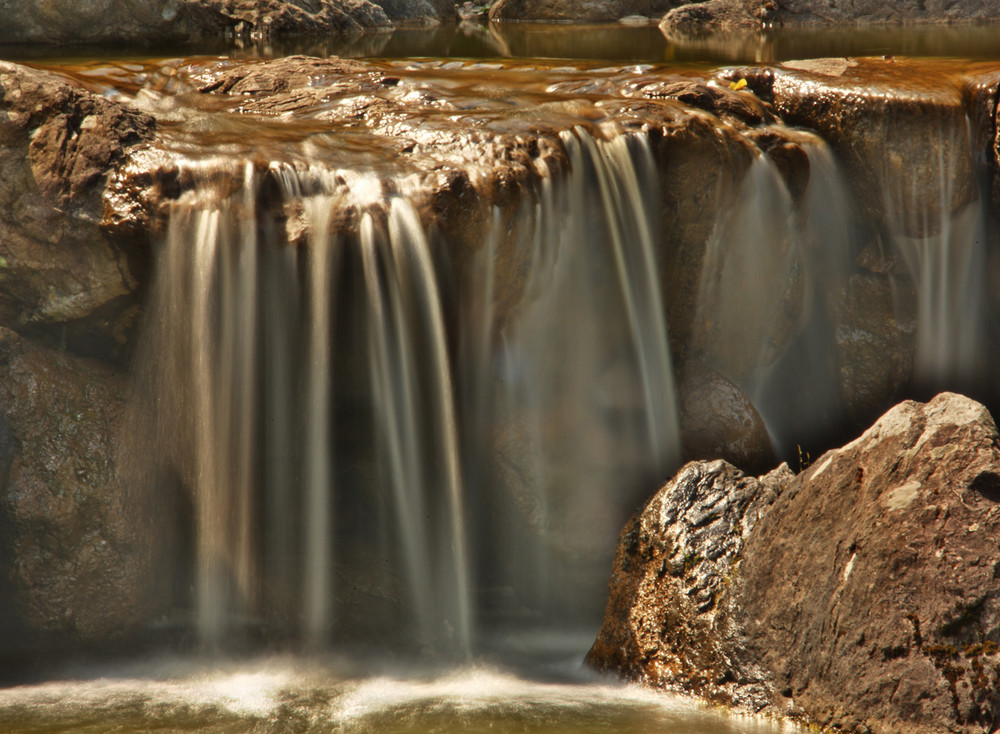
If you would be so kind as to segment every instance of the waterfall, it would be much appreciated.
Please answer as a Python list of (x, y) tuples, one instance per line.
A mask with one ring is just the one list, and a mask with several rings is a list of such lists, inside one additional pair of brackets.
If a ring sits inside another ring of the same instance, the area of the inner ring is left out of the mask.
[[(982, 301), (985, 294), (985, 274), (988, 206), (989, 196), (986, 170), (979, 170), (968, 118), (963, 126), (941, 124), (937, 146), (927, 154), (931, 157), (930, 165), (914, 165), (901, 180), (891, 182), (885, 193), (887, 244), (899, 252), (917, 296), (917, 339), (913, 378), (921, 387), (935, 389), (947, 384), (966, 389), (974, 389), (976, 376), (981, 373), (982, 323)], [(970, 173), (976, 184), (970, 186)]]
[[(176, 477), (193, 515), (192, 605), (200, 638), (208, 648), (264, 637), (296, 641), (312, 650), (356, 640), (465, 657), (476, 647), (479, 627), (520, 608), (544, 623), (560, 610), (580, 610), (571, 621), (597, 622), (618, 528), (639, 499), (677, 465), (679, 443), (669, 350), (656, 259), (657, 179), (647, 141), (640, 135), (612, 135), (606, 140), (580, 128), (562, 135), (568, 170), (551, 172), (540, 162), (537, 180), (522, 196), (516, 231), (531, 241), (514, 242), (495, 208), (474, 261), (472, 284), (456, 284), (442, 236), (412, 183), (381, 174), (308, 162), (185, 161), (198, 184), (173, 202), (159, 250), (140, 369), (147, 410), (157, 431), (150, 463)], [(496, 257), (512, 246), (530, 251), (522, 296), (505, 314), (495, 308)]]
[(742, 387), (761, 414), (780, 453), (790, 455), (798, 442), (810, 439), (810, 431), (823, 430), (844, 420), (836, 329), (839, 305), (843, 298), (856, 245), (853, 230), (854, 213), (847, 188), (827, 145), (817, 136), (800, 131), (788, 131), (807, 154), (809, 177), (808, 187), (794, 198), (774, 163), (761, 153), (728, 200), (718, 202), (719, 220), (705, 247), (698, 297), (697, 327), (703, 359)]

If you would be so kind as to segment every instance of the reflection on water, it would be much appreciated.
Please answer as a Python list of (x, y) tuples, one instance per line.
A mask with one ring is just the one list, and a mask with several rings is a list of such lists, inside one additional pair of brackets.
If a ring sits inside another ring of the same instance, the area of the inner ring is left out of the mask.
[(183, 731), (214, 732), (347, 732), (365, 734), (516, 732), (530, 734), (771, 734), (802, 731), (790, 725), (709, 708), (685, 698), (581, 677), (556, 682), (526, 679), (500, 669), (480, 666), (434, 673), (398, 671), (358, 676), (340, 662), (274, 658), (226, 665), (202, 665), (169, 659), (139, 666), (81, 672), (62, 680), (0, 690), (0, 729), (9, 733)]
[(1000, 58), (1000, 27), (994, 25), (922, 26), (866, 26), (822, 29), (782, 28), (685, 39), (666, 39), (654, 22), (644, 25), (602, 24), (598, 25), (521, 23), (486, 24), (465, 22), (428, 29), (404, 29), (389, 33), (275, 39), (267, 41), (200, 41), (197, 46), (183, 45), (137, 48), (76, 46), (59, 48), (15, 45), (0, 46), (0, 57), (8, 60), (63, 61), (103, 58), (141, 57), (221, 53), (253, 57), (276, 57), (298, 54), (360, 58), (545, 58), (639, 62), (771, 63), (794, 59), (853, 56), (957, 57), (987, 59)]

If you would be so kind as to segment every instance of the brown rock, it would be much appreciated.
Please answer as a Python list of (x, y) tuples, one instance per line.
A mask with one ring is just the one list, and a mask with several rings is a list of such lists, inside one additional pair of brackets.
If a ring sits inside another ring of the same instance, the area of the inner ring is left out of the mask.
[(768, 6), (775, 4), (756, 0), (707, 0), (707, 2), (684, 3), (667, 13), (660, 22), (660, 29), (667, 38), (678, 37), (682, 38), (702, 36), (725, 31), (740, 30), (758, 27), (770, 20), (773, 11)]
[(915, 295), (908, 281), (894, 282), (885, 274), (857, 273), (850, 276), (836, 319), (835, 336), (837, 346), (841, 388), (852, 422), (869, 421), (887, 408), (896, 396), (900, 395), (911, 377), (916, 343), (916, 310)]
[(737, 386), (709, 366), (691, 359), (679, 370), (680, 418), (684, 458), (688, 460), (703, 459), (723, 459), (748, 473), (760, 473), (776, 463), (772, 446), (765, 424), (747, 395)]
[(0, 585), (5, 597), (0, 619), (0, 655), (29, 644), (43, 647), (120, 640), (148, 623), (161, 600), (152, 559), (165, 528), (162, 516), (155, 527), (144, 501), (124, 478), (119, 436), (125, 417), (126, 379), (101, 363), (43, 349), (8, 330), (0, 329), (0, 364), (4, 377), (0, 385), (0, 506)]
[(761, 479), (750, 478), (722, 460), (688, 463), (633, 516), (622, 531), (615, 556), (604, 622), (586, 661), (599, 670), (613, 670), (649, 685), (694, 692), (711, 700), (760, 709), (768, 704), (771, 694), (768, 671), (742, 653), (741, 629), (727, 625), (719, 606), (738, 570), (742, 547), (757, 521), (793, 477), (785, 464)]
[(997, 683), (997, 631), (1000, 626), (1000, 560), (995, 539), (1000, 528), (1000, 437), (991, 417), (979, 403), (946, 392), (925, 405), (907, 401), (889, 411), (862, 436), (838, 451), (828, 452), (793, 482), (747, 543), (740, 580), (734, 588), (734, 617), (746, 625), (750, 652), (774, 673), (776, 689), (787, 692), (813, 722), (855, 730), (922, 732), (981, 732), (995, 720), (1000, 707)]
[(437, 25), (442, 23), (453, 22), (457, 19), (457, 10), (455, 0), (373, 0), (374, 4), (379, 5), (395, 26), (420, 26)]
[(152, 118), (132, 108), (86, 92), (54, 74), (0, 62), (0, 171), (0, 317), (0, 324), (61, 343), (89, 354), (121, 354), (134, 316), (132, 295), (137, 286), (123, 242), (114, 240), (102, 227), (105, 188), (111, 171), (123, 162), (128, 150), (151, 138), (155, 126)]
[(924, 237), (941, 231), (951, 217), (977, 198), (972, 169), (966, 102), (961, 76), (969, 70), (949, 63), (930, 64), (890, 58), (886, 59), (822, 59), (788, 62), (776, 70), (739, 70), (732, 75), (747, 78), (758, 95), (772, 102), (777, 113), (787, 124), (803, 126), (818, 132), (838, 157), (866, 223), (873, 231), (886, 231), (909, 237)]
[[(654, 685), (685, 688), (717, 700), (798, 716), (817, 725), (849, 732), (899, 732), (907, 734), (976, 733), (991, 729), (1000, 711), (1000, 557), (996, 541), (1000, 525), (1000, 433), (982, 404), (947, 392), (926, 404), (905, 402), (890, 410), (856, 441), (826, 454), (798, 476), (776, 476), (783, 490), (764, 513), (772, 497), (757, 482), (719, 464), (689, 464), (626, 526), (619, 543), (604, 626), (588, 658), (592, 664)], [(718, 557), (697, 550), (702, 537), (724, 538)], [(712, 587), (702, 581), (709, 572), (722, 581)]]

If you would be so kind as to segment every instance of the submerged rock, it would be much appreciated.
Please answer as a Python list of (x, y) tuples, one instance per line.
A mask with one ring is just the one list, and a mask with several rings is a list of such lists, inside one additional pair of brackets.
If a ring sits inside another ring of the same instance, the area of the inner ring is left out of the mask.
[(690, 359), (679, 371), (678, 388), (680, 396), (680, 416), (684, 458), (689, 460), (722, 458), (746, 472), (762, 471), (775, 463), (774, 454), (765, 424), (749, 397), (733, 383), (708, 365)]
[(967, 398), (946, 392), (927, 404), (904, 402), (888, 412), (857, 440), (826, 454), (799, 475), (773, 474), (756, 481), (718, 463), (688, 465), (627, 524), (619, 542), (604, 625), (588, 658), (592, 664), (656, 686), (684, 688), (715, 700), (794, 716), (819, 725), (849, 732), (973, 733), (989, 730), (1000, 711), (1000, 557), (995, 539), (1000, 528), (1000, 435), (985, 407)]

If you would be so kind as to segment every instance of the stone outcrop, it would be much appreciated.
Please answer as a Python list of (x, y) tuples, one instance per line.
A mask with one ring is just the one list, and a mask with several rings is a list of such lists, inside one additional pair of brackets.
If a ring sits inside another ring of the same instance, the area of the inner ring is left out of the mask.
[(793, 478), (786, 464), (760, 479), (747, 476), (728, 463), (720, 460), (688, 463), (633, 516), (622, 531), (616, 552), (604, 623), (586, 661), (600, 670), (611, 670), (653, 686), (688, 690), (715, 700), (760, 709), (768, 704), (771, 691), (768, 672), (742, 651), (741, 629), (728, 624), (724, 606), (733, 578), (738, 574), (742, 548), (757, 522)]
[(660, 29), (667, 38), (681, 38), (702, 36), (721, 32), (742, 31), (758, 28), (772, 21), (776, 3), (767, 1), (753, 0), (707, 0), (703, 2), (684, 3), (665, 14), (660, 22)]
[[(27, 3), (16, 0), (0, 0), (0, 15), (5, 19), (0, 28), (0, 43), (83, 43), (188, 41), (236, 34), (257, 38), (296, 34), (352, 33), (392, 29), (392, 22), (382, 6), (368, 0), (101, 0), (95, 3), (76, 0), (50, 0), (38, 3)], [(425, 0), (402, 12), (398, 2), (384, 1), (402, 17), (415, 18), (449, 11), (454, 16), (454, 4), (443, 0)]]
[[(1000, 558), (995, 540), (1000, 526), (1000, 435), (983, 405), (948, 392), (925, 404), (905, 401), (888, 412), (857, 440), (824, 455), (798, 476), (779, 476), (780, 494), (769, 476), (755, 481), (717, 463), (688, 465), (629, 522), (620, 538), (604, 626), (588, 658), (592, 664), (651, 684), (695, 691), (712, 699), (788, 715), (846, 732), (929, 734), (991, 731), (1000, 710)], [(693, 543), (699, 532), (712, 543)]]
[(149, 509), (125, 476), (120, 439), (126, 421), (124, 377), (100, 362), (48, 350), (5, 329), (0, 329), (0, 526), (0, 594), (4, 600), (0, 614), (0, 658), (27, 650), (71, 644), (114, 642), (147, 625), (163, 599), (154, 562), (167, 528), (162, 514), (154, 525)]
[(492, 5), (489, 12), (489, 20), (494, 21), (591, 22), (591, 23), (612, 22), (631, 16), (644, 16), (648, 18), (658, 18), (676, 4), (675, 0), (496, 0)]
[(0, 121), (0, 183), (0, 324), (87, 354), (116, 358), (124, 352), (136, 314), (134, 293), (139, 284), (133, 269), (141, 252), (109, 234), (103, 227), (105, 190), (112, 171), (125, 160), (127, 152), (153, 137), (155, 120), (133, 108), (87, 92), (56, 75), (0, 61), (0, 107), (5, 111)]
[(1000, 18), (1000, 11), (979, 0), (962, 0), (956, 3), (946, 0), (906, 3), (883, 3), (876, 0), (862, 0), (848, 4), (838, 3), (833, 0), (707, 0), (703, 2), (685, 2), (666, 14), (659, 25), (667, 38), (681, 38), (703, 36), (713, 33), (738, 31), (775, 26), (834, 26), (848, 24), (875, 24), (932, 23), (943, 24), (983, 22)]

